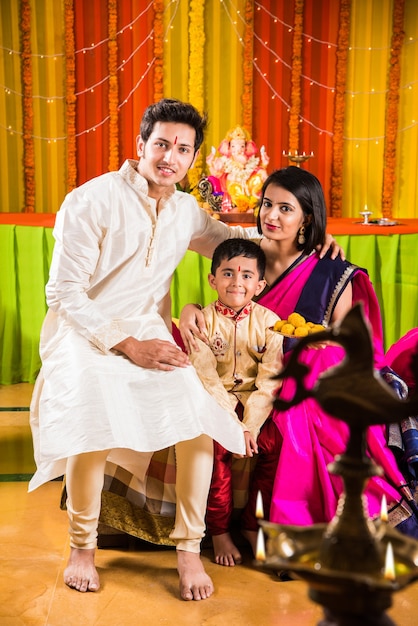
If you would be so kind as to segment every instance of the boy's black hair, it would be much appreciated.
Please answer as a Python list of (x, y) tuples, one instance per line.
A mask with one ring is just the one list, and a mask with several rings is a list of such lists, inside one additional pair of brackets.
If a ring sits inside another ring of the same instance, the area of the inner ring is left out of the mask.
[(248, 258), (256, 259), (257, 263), (257, 268), (259, 275), (259, 279), (263, 280), (266, 266), (266, 258), (264, 252), (259, 245), (252, 241), (240, 238), (232, 238), (227, 239), (217, 246), (213, 254), (211, 268), (211, 274), (215, 275), (216, 271), (223, 260), (230, 260), (238, 256), (242, 256)]
[(159, 122), (170, 122), (186, 124), (195, 129), (195, 134), (194, 150), (195, 154), (202, 144), (207, 123), (207, 118), (206, 114), (201, 115), (195, 107), (189, 103), (186, 103), (176, 99), (171, 99), (165, 98), (147, 107), (143, 115), (140, 126), (140, 135), (143, 141), (146, 143), (154, 129), (155, 124)]

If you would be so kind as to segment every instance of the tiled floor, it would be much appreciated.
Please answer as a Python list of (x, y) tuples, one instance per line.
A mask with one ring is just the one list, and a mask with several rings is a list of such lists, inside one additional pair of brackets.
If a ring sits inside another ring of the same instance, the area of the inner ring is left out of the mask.
[[(80, 594), (64, 586), (62, 575), (69, 552), (66, 516), (58, 507), (61, 486), (60, 482), (51, 482), (31, 494), (27, 494), (27, 475), (34, 471), (27, 411), (0, 410), (0, 626), (132, 626), (158, 624), (172, 626), (313, 626), (321, 620), (322, 610), (309, 600), (305, 583), (298, 581), (280, 582), (275, 574), (255, 569), (248, 553), (243, 565), (233, 568), (224, 568), (211, 563), (211, 551), (203, 551), (203, 561), (215, 584), (216, 590), (211, 599), (199, 602), (184, 602), (178, 599), (175, 552), (169, 549), (158, 549), (147, 545), (135, 550), (99, 549), (96, 560), (103, 588), (97, 593)], [(413, 626), (417, 625), (418, 583), (395, 595), (393, 606), (388, 613), (399, 626)], [(29, 406), (31, 386), (23, 384), (0, 388), (0, 409)]]

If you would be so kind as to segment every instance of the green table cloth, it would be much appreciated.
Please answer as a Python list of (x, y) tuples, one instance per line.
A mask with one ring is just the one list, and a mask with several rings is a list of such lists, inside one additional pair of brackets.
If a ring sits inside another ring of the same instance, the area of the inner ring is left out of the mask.
[[(46, 311), (44, 287), (47, 281), (53, 246), (52, 227), (0, 224), (0, 384), (9, 384), (21, 382), (34, 382), (40, 367), (40, 360), (38, 351), (40, 330)], [(348, 259), (368, 270), (381, 305), (386, 349), (411, 328), (418, 326), (418, 233), (405, 234), (359, 235), (339, 235), (335, 237), (344, 250)], [(210, 270), (210, 261), (193, 252), (188, 252), (174, 274), (171, 291), (173, 317), (178, 317), (183, 306), (189, 302), (196, 302), (206, 305), (215, 298), (215, 292), (208, 286), (207, 276)]]

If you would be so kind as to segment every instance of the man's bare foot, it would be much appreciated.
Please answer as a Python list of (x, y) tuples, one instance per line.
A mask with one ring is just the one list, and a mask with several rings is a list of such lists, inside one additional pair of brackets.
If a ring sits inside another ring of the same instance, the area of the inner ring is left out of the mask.
[(214, 588), (211, 578), (206, 573), (200, 558), (200, 554), (181, 550), (177, 550), (177, 567), (179, 575), (179, 585), (181, 598), (184, 600), (196, 600), (207, 599), (212, 595)]
[(242, 534), (247, 540), (250, 543), (254, 557), (256, 556), (257, 544), (257, 537), (258, 533), (255, 531), (242, 529)]
[(233, 542), (229, 533), (224, 533), (222, 534), (212, 536), (212, 539), (215, 557), (215, 562), (220, 565), (227, 566), (233, 566), (242, 562), (242, 558), (240, 552)]
[(64, 581), (69, 587), (81, 592), (93, 591), (97, 591), (100, 586), (98, 573), (95, 567), (94, 562), (95, 549), (81, 549), (71, 548), (70, 555), (67, 566), (64, 572)]

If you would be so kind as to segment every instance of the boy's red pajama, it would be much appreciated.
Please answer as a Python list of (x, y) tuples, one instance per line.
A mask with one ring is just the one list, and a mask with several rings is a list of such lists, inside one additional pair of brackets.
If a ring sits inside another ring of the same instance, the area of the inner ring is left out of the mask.
[[(247, 530), (258, 530), (258, 522), (255, 514), (257, 494), (259, 490), (262, 495), (264, 514), (264, 519), (269, 519), (270, 505), (275, 475), (281, 447), (282, 438), (274, 422), (269, 418), (262, 428), (257, 441), (259, 449), (256, 465), (251, 478), (247, 504), (242, 515), (241, 526)], [(232, 454), (226, 450), (218, 443), (214, 441), (214, 466), (206, 516), (207, 531), (212, 536), (226, 533), (230, 531), (233, 508), (232, 463)]]
[(256, 501), (259, 490), (262, 496), (264, 519), (270, 520), (270, 507), (275, 477), (283, 439), (276, 425), (270, 417), (262, 427), (257, 442), (259, 451), (256, 463), (251, 479), (247, 504), (241, 517), (241, 527), (246, 530), (258, 531), (259, 525), (256, 516)]
[(233, 510), (232, 468), (232, 454), (224, 448), (218, 442), (214, 441), (214, 463), (211, 486), (209, 493), (206, 515), (206, 523), (208, 533), (213, 536), (229, 532)]

